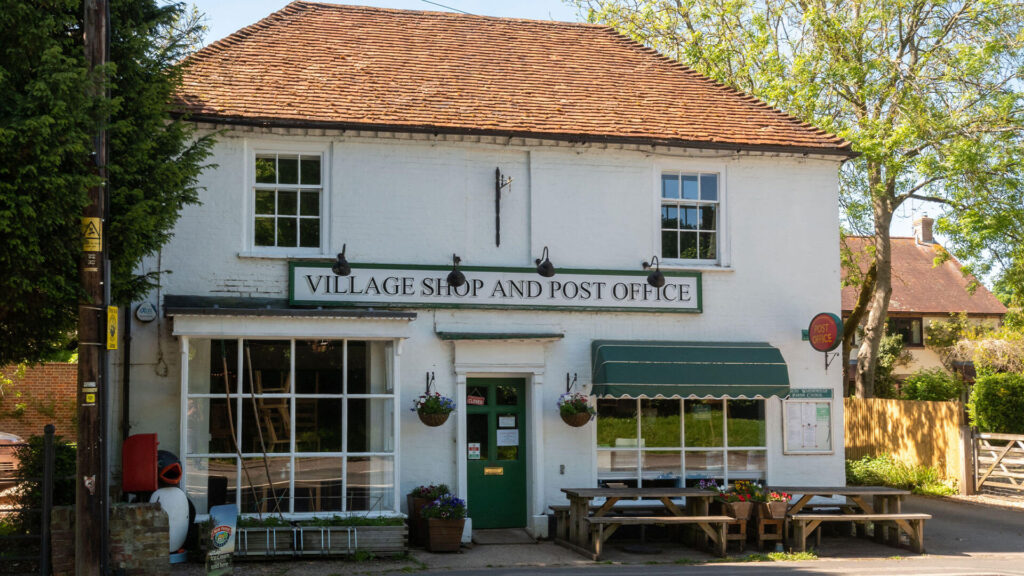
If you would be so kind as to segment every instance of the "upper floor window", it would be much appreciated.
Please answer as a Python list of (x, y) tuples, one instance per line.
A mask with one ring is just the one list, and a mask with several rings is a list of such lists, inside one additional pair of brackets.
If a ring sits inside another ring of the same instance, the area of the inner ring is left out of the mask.
[(318, 154), (288, 154), (258, 153), (255, 158), (254, 169), (254, 247), (311, 248), (317, 249), (321, 247), (322, 184), (322, 156)]
[(719, 258), (719, 174), (713, 173), (663, 172), (661, 179), (661, 258), (716, 262)]
[(902, 338), (903, 342), (905, 346), (923, 346), (922, 319), (917, 318), (890, 317), (887, 321), (887, 332), (890, 334), (899, 334)]

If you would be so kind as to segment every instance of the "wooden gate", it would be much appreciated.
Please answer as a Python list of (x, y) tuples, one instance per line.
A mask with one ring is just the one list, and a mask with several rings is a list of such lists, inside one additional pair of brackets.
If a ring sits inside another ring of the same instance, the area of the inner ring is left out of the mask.
[(975, 433), (974, 440), (976, 489), (980, 492), (984, 488), (1015, 491), (1019, 496), (1024, 496), (1024, 435), (1015, 435), (988, 433)]

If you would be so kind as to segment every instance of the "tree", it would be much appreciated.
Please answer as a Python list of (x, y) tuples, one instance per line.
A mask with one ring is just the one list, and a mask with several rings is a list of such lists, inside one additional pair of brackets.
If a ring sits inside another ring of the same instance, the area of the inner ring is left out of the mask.
[(80, 291), (76, 269), (82, 242), (78, 219), (86, 202), (86, 189), (95, 183), (88, 161), (92, 138), (105, 111), (109, 115), (111, 223), (105, 228), (112, 261), (112, 292), (116, 303), (129, 303), (150, 290), (158, 278), (135, 274), (142, 257), (154, 253), (169, 237), (182, 206), (197, 201), (197, 178), (213, 144), (210, 137), (197, 138), (185, 119), (172, 117), (172, 97), (182, 73), (181, 62), (192, 48), (201, 26), (180, 4), (161, 6), (154, 0), (112, 0), (111, 63), (103, 72), (110, 87), (110, 98), (88, 98), (90, 80), (82, 45), (83, 10), (79, 0), (8, 0), (0, 14), (0, 124), (0, 270), (0, 364), (39, 359), (73, 337)]
[[(872, 397), (877, 360), (892, 290), (890, 227), (895, 210), (909, 198), (953, 204), (980, 198), (979, 189), (998, 195), (999, 188), (1017, 182), (1020, 135), (1024, 134), (1021, 90), (1024, 4), (978, 0), (573, 0), (590, 21), (605, 23), (716, 80), (749, 93), (797, 117), (849, 140), (860, 156), (845, 163), (840, 175), (840, 192), (848, 226), (873, 234), (876, 276), (857, 365), (857, 396)], [(982, 204), (998, 212), (998, 204)]]

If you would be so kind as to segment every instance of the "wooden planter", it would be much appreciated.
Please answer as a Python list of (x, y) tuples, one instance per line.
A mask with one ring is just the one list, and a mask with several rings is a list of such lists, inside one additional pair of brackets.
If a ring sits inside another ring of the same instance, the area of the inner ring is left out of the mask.
[(427, 523), (428, 527), (427, 550), (431, 552), (457, 552), (460, 548), (465, 519), (448, 519), (428, 518)]
[(560, 414), (562, 420), (568, 425), (572, 427), (581, 427), (587, 424), (591, 419), (592, 415), (588, 412), (581, 412), (570, 415)]
[(737, 502), (733, 503), (725, 503), (725, 510), (726, 514), (736, 519), (736, 520), (745, 521), (749, 519), (753, 507), (751, 502)]
[(776, 501), (778, 502), (764, 502), (760, 503), (759, 512), (762, 518), (777, 520), (785, 519), (788, 508), (788, 502)]
[(425, 413), (417, 412), (420, 420), (427, 426), (436, 427), (443, 425), (449, 417), (449, 414), (431, 413)]
[(410, 493), (407, 497), (408, 515), (407, 517), (409, 530), (408, 531), (410, 545), (425, 546), (427, 535), (427, 525), (424, 519), (420, 515), (421, 509), (432, 501), (431, 499), (415, 497)]
[(297, 555), (325, 555), (330, 556), (351, 555), (358, 551), (365, 551), (380, 555), (391, 555), (405, 553), (407, 532), (405, 526), (335, 526), (321, 527), (307, 526), (298, 528), (296, 551)]
[(236, 538), (236, 556), (290, 556), (294, 555), (295, 527), (243, 527), (237, 529)]

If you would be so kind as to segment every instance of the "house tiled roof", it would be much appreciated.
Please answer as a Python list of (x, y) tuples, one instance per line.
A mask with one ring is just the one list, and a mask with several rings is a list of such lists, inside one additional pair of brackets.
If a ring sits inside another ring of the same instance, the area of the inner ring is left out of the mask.
[(641, 143), (731, 149), (757, 149), (853, 156), (849, 143), (772, 108), (750, 96), (724, 86), (602, 25), (498, 18), (438, 12), (396, 10), (298, 1), (250, 26), (208, 46), (191, 56), (178, 97), (178, 108), (196, 120), (259, 125), (540, 137), (571, 141)]
[[(965, 312), (976, 315), (1004, 315), (1008, 310), (989, 290), (979, 283), (973, 295), (967, 290), (974, 277), (963, 275), (958, 261), (951, 256), (938, 266), (933, 265), (943, 249), (937, 244), (918, 244), (914, 238), (893, 237), (891, 241), (892, 251), (892, 281), (893, 291), (890, 302), (889, 312), (937, 315)], [(863, 272), (870, 264), (868, 249), (874, 238), (861, 236), (850, 236), (845, 238), (846, 247), (857, 260)], [(860, 288), (849, 286), (842, 289), (842, 309), (844, 313), (851, 311), (856, 303)], [(842, 272), (845, 280), (846, 269)]]

